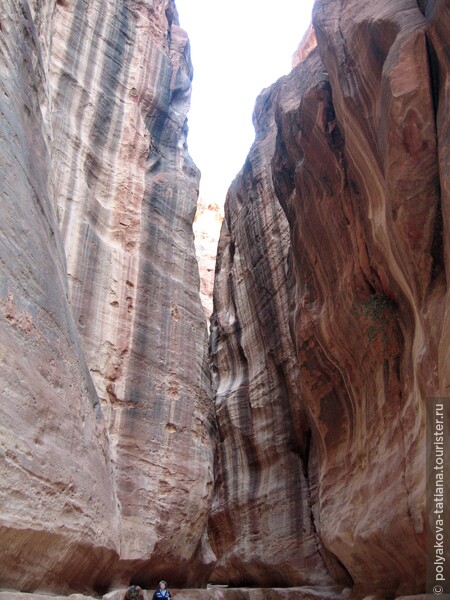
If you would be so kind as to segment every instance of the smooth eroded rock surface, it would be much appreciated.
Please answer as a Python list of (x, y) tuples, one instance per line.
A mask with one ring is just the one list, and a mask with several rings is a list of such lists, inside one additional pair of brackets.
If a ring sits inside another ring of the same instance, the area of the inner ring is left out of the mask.
[[(212, 581), (240, 584), (268, 585), (275, 580), (279, 585), (329, 584), (333, 582), (319, 549), (319, 541), (312, 516), (307, 467), (309, 436), (302, 406), (299, 401), (300, 369), (291, 334), (288, 261), (290, 242), (289, 224), (276, 196), (270, 159), (277, 150), (277, 133), (274, 123), (278, 85), (265, 91), (258, 100), (254, 117), (257, 129), (256, 141), (240, 174), (229, 191), (220, 241), (214, 294), (215, 306), (212, 322), (212, 342), (219, 437), (219, 454), (215, 497), (210, 527), (210, 536), (219, 559)], [(317, 56), (306, 74), (305, 81), (317, 80)], [(298, 86), (298, 73), (291, 75), (293, 84)]]
[(102, 572), (117, 555), (119, 548), (119, 516), (105, 424), (97, 395), (88, 370), (69, 302), (65, 260), (53, 197), (49, 79), (49, 39), (51, 3), (46, 3), (33, 15), (33, 6), (8, 0), (0, 6), (0, 162), (2, 166), (0, 180), (0, 237), (1, 241), (0, 314), (1, 401), (0, 406), (0, 580), (2, 586), (34, 590), (41, 581), (51, 587), (70, 588), (80, 578), (87, 589), (101, 585)]
[[(0, 6), (0, 480), (0, 586), (11, 589), (69, 595), (73, 591), (118, 600), (131, 582), (148, 588), (170, 574), (171, 586), (200, 586), (208, 581), (255, 588), (175, 590), (176, 597), (217, 600), (391, 598), (423, 593), (425, 587), (424, 492), (424, 404), (426, 396), (446, 396), (450, 382), (450, 336), (447, 276), (449, 256), (449, 3), (445, 0), (316, 0), (313, 23), (294, 56), (294, 71), (263, 92), (255, 108), (256, 141), (240, 174), (230, 188), (219, 245), (210, 356), (217, 406), (211, 401), (205, 319), (198, 296), (199, 280), (192, 230), (200, 175), (186, 152), (187, 119), (192, 73), (189, 44), (171, 0), (3, 0)], [(36, 594), (2, 591), (0, 598), (40, 598)], [(203, 291), (207, 298), (211, 290), (205, 276)], [(206, 236), (205, 255), (212, 261)]]
[(219, 459), (209, 537), (219, 560), (212, 580), (260, 585), (269, 580), (291, 585), (335, 582), (352, 587), (354, 597), (417, 594), (425, 590), (425, 464), (424, 409), (426, 396), (445, 395), (449, 377), (446, 270), (448, 257), (448, 119), (443, 117), (448, 106), (448, 53), (444, 46), (449, 5), (429, 2), (425, 15), (413, 1), (362, 3), (318, 0), (313, 19), (317, 43), (291, 73), (262, 94), (255, 109), (256, 139), (241, 173), (229, 191), (219, 249), (212, 342), (219, 436)]
[[(108, 423), (119, 500), (121, 504), (121, 559), (129, 561), (151, 559), (152, 580), (170, 564), (190, 564), (189, 574), (178, 569), (180, 581), (197, 579), (193, 557), (205, 528), (212, 485), (212, 446), (209, 434), (211, 412), (206, 365), (206, 329), (198, 295), (199, 280), (192, 229), (198, 192), (199, 173), (186, 151), (186, 113), (189, 107), (192, 71), (188, 38), (179, 27), (173, 1), (153, 2), (92, 3), (83, 1), (60, 5), (53, 18), (52, 78), (54, 93), (54, 154), (58, 176), (56, 192), (67, 259), (71, 301), (86, 354)], [(150, 562), (137, 571), (136, 577), (145, 584)]]
[(2, 366), (0, 568), (0, 584), (23, 590), (103, 590), (116, 581), (150, 583), (175, 566), (179, 584), (201, 582), (213, 557), (206, 543), (200, 548), (209, 512), (213, 475), (212, 408), (206, 359), (206, 325), (198, 295), (199, 280), (192, 229), (197, 197), (199, 173), (186, 151), (186, 122), (192, 75), (188, 38), (179, 25), (174, 3), (168, 0), (107, 2), (76, 0), (34, 2), (7, 0), (0, 8), (1, 257), (0, 309), (3, 315), (0, 336)]

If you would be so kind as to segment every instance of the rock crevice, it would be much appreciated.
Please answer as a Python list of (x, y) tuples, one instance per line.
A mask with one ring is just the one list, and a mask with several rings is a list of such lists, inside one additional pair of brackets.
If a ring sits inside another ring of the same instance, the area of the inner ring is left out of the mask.
[[(187, 35), (179, 26), (174, 0), (3, 0), (0, 6), (0, 314), (1, 389), (0, 418), (0, 587), (23, 591), (103, 593), (132, 583), (148, 589), (170, 573), (170, 586), (203, 586), (209, 581), (253, 590), (227, 590), (225, 597), (392, 597), (424, 593), (425, 585), (425, 397), (446, 395), (449, 386), (450, 338), (447, 280), (449, 257), (449, 5), (445, 0), (316, 0), (312, 24), (294, 56), (292, 72), (261, 93), (254, 110), (255, 142), (228, 194), (218, 248), (209, 357), (206, 324), (199, 297), (199, 276), (192, 232), (200, 174), (187, 152), (187, 114), (193, 72)], [(200, 599), (223, 593), (216, 589), (191, 592)]]

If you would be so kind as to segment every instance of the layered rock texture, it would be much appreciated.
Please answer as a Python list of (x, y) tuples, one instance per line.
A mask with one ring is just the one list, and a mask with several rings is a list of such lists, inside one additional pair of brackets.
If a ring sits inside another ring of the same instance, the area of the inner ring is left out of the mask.
[(216, 388), (219, 444), (210, 540), (219, 559), (211, 580), (254, 585), (329, 585), (333, 582), (350, 587), (355, 599), (371, 593), (391, 597), (425, 591), (425, 470), (424, 409), (426, 396), (447, 395), (449, 383), (449, 310), (447, 284), (449, 196), (448, 74), (449, 4), (441, 0), (418, 4), (411, 0), (360, 2), (353, 0), (316, 0), (312, 30), (294, 57), (295, 69), (259, 97), (254, 115), (256, 138), (245, 165), (229, 191), (219, 247), (212, 326), (213, 374)]
[(2, 400), (0, 422), (1, 447), (0, 586), (24, 590), (103, 590), (116, 581), (149, 584), (176, 565), (171, 582), (199, 584), (211, 559), (200, 543), (206, 527), (212, 489), (213, 445), (205, 321), (198, 295), (199, 280), (192, 229), (200, 176), (186, 150), (186, 121), (192, 74), (187, 36), (179, 27), (173, 1), (7, 0), (0, 6), (0, 104), (1, 220), (0, 336)]
[[(0, 7), (0, 382), (0, 579), (1, 597), (22, 598), (37, 590), (63, 595), (75, 591), (116, 600), (131, 582), (149, 588), (163, 576), (174, 586), (200, 586), (210, 581), (255, 589), (183, 590), (178, 597), (223, 600), (271, 598), (391, 598), (425, 591), (425, 478), (424, 409), (426, 396), (446, 396), (450, 383), (450, 335), (447, 272), (449, 260), (449, 3), (443, 0), (316, 0), (313, 23), (294, 56), (294, 70), (260, 95), (255, 111), (256, 139), (244, 167), (230, 189), (219, 243), (209, 361), (192, 227), (200, 177), (186, 150), (186, 121), (192, 74), (188, 41), (171, 0), (2, 0)], [(208, 300), (213, 260), (209, 231), (198, 228), (199, 259), (205, 256), (202, 295)], [(213, 406), (209, 367), (217, 400)]]

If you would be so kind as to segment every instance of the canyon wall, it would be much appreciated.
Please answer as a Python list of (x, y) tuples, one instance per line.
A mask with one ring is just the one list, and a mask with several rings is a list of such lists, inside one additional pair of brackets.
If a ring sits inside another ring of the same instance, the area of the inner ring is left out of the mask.
[[(199, 279), (192, 228), (198, 192), (199, 173), (186, 151), (186, 114), (189, 106), (192, 72), (187, 35), (178, 26), (174, 2), (116, 2), (97, 8), (87, 1), (60, 6), (53, 17), (52, 79), (54, 83), (54, 153), (57, 176), (56, 196), (65, 248), (72, 306), (95, 384), (107, 419), (121, 513), (121, 559), (131, 561), (149, 557), (153, 573), (172, 564), (180, 565), (180, 578), (196, 578), (193, 558), (206, 523), (212, 485), (211, 400), (208, 394), (209, 376), (206, 370), (206, 329), (198, 295)], [(183, 575), (182, 563), (190, 563), (190, 574)], [(141, 566), (145, 584), (148, 565)], [(69, 105), (71, 119), (64, 113)]]
[(214, 296), (211, 345), (219, 438), (215, 492), (209, 529), (212, 546), (219, 559), (211, 580), (251, 585), (327, 585), (333, 582), (352, 588), (353, 596), (418, 594), (425, 590), (425, 397), (445, 395), (449, 386), (448, 335), (448, 187), (449, 159), (448, 112), (448, 3), (440, 1), (418, 4), (411, 0), (360, 2), (353, 0), (316, 0), (312, 30), (294, 56), (294, 70), (260, 95), (254, 112), (256, 139), (244, 166), (229, 190), (219, 246)]
[(213, 440), (214, 428), (206, 358), (206, 325), (198, 295), (199, 280), (192, 229), (200, 174), (188, 155), (186, 144), (186, 114), (189, 104), (192, 73), (187, 35), (180, 29), (174, 3), (168, 0), (103, 2), (83, 0), (6, 0), (0, 8), (1, 133), (1, 305), (3, 316), (0, 335), (2, 366), (1, 441), (0, 586), (26, 590), (105, 589), (115, 581), (150, 584), (176, 566), (171, 583), (198, 584), (205, 576), (212, 556), (203, 538), (212, 494)]
[[(4, 0), (0, 7), (0, 311), (1, 402), (0, 407), (0, 587), (26, 591), (102, 593), (112, 587), (132, 583), (148, 587), (164, 576), (175, 586), (200, 586), (209, 580), (239, 586), (293, 587), (285, 596), (337, 598), (345, 587), (358, 599), (370, 594), (390, 597), (423, 592), (425, 576), (424, 505), (424, 409), (426, 396), (445, 395), (449, 386), (450, 330), (446, 271), (449, 259), (449, 5), (443, 0), (316, 1), (313, 24), (295, 54), (293, 71), (261, 94), (255, 109), (256, 138), (244, 167), (230, 188), (219, 245), (210, 346), (215, 408), (210, 390), (205, 317), (201, 309), (192, 229), (200, 175), (187, 153), (186, 138), (192, 72), (188, 41), (171, 0)], [(279, 596), (278, 592), (229, 590), (227, 597)]]
[(0, 162), (2, 166), (1, 187), (1, 320), (0, 337), (1, 359), (1, 445), (0, 578), (2, 586), (26, 590), (51, 586), (71, 587), (81, 575), (88, 588), (101, 585), (102, 571), (118, 552), (120, 525), (104, 419), (84, 355), (69, 302), (64, 252), (52, 192), (53, 185), (51, 148), (52, 128), (50, 119), (49, 36), (52, 7), (45, 5), (38, 21), (34, 21), (33, 6), (6, 1), (0, 8), (1, 131)]

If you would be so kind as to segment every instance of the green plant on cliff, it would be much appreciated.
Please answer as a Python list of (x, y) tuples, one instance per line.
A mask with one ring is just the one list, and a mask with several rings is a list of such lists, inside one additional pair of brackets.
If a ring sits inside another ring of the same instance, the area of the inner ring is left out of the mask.
[(383, 335), (383, 342), (386, 341), (385, 330), (388, 320), (394, 313), (395, 309), (395, 305), (394, 301), (381, 292), (375, 292), (366, 302), (358, 302), (355, 307), (355, 313), (359, 315), (363, 315), (369, 318), (371, 322), (367, 330), (367, 334), (369, 341), (373, 341), (381, 332)]

